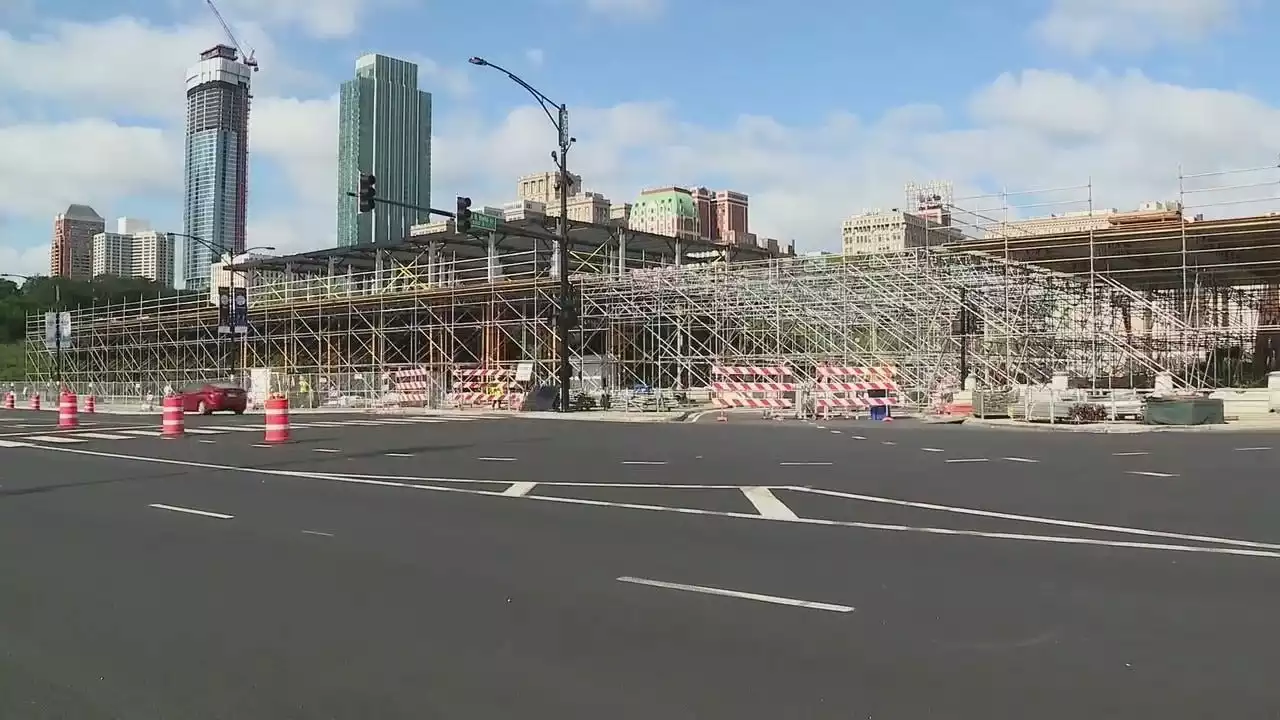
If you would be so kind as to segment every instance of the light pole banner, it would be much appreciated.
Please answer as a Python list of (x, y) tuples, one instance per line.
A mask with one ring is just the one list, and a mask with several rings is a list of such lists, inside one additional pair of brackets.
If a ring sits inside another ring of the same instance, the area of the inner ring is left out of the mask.
[(232, 324), (234, 333), (238, 335), (247, 335), (248, 329), (248, 320), (247, 289), (243, 287), (236, 287), (233, 291), (232, 318)]
[(218, 299), (218, 335), (227, 335), (231, 334), (231, 301), (230, 288), (224, 287), (217, 287)]

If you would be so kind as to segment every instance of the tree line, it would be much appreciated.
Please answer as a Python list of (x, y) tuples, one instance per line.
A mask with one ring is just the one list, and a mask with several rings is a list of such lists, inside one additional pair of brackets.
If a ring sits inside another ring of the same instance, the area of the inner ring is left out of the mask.
[(20, 342), (25, 338), (27, 315), (54, 310), (73, 310), (97, 305), (122, 303), (160, 296), (175, 296), (183, 293), (147, 279), (101, 275), (90, 281), (78, 281), (65, 278), (33, 277), (20, 283), (0, 276), (0, 344)]

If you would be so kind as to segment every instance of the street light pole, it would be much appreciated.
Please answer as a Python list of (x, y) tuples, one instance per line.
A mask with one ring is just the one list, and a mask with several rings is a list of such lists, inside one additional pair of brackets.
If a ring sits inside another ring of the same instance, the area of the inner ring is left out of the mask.
[[(227, 248), (221, 247), (201, 237), (189, 234), (171, 232), (167, 234), (172, 238), (179, 237), (192, 241), (213, 252), (219, 261), (234, 265), (234, 256)], [(224, 363), (227, 367), (228, 376), (235, 373), (235, 348), (233, 342), (230, 353), (219, 347), (217, 372), (221, 374)], [(242, 254), (258, 250), (274, 251), (276, 248), (272, 246), (254, 246), (244, 250)], [(233, 291), (236, 283), (236, 270), (230, 268), (231, 278), (231, 291)], [(218, 345), (221, 346), (221, 336), (219, 335)], [(247, 279), (245, 287), (247, 301)], [(247, 343), (248, 338), (246, 333), (244, 341)], [(234, 340), (234, 332), (230, 339)]]
[(561, 412), (571, 412), (571, 398), (572, 368), (569, 345), (570, 330), (576, 319), (576, 309), (572, 305), (572, 296), (569, 272), (569, 259), (570, 247), (568, 211), (568, 194), (572, 184), (567, 165), (567, 153), (576, 139), (569, 134), (567, 106), (553, 101), (544, 94), (513, 73), (480, 57), (472, 57), (468, 61), (474, 65), (493, 68), (530, 93), (540, 105), (558, 133), (558, 150), (551, 154), (557, 165), (560, 212), (557, 225), (558, 242), (556, 267), (558, 275), (558, 300), (559, 310), (557, 314), (556, 335), (558, 357), (559, 407)]

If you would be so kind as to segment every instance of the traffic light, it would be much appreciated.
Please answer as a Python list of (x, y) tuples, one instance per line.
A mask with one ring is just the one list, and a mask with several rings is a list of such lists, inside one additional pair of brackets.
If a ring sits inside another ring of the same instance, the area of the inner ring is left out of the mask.
[(470, 198), (466, 197), (458, 196), (457, 200), (455, 218), (455, 231), (460, 234), (469, 232), (471, 228), (472, 218), (472, 213), (471, 209), (472, 202)]
[(377, 193), (376, 186), (376, 177), (371, 174), (361, 173), (359, 181), (359, 213), (366, 213), (374, 210), (374, 202)]

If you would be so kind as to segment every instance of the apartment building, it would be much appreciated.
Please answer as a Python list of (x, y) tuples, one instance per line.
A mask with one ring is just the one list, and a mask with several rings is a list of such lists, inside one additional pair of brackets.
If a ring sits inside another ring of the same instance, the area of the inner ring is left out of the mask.
[(105, 231), (105, 219), (91, 207), (83, 204), (70, 204), (66, 211), (55, 216), (50, 251), (50, 276), (86, 281), (93, 277), (93, 258), (92, 249), (94, 236)]

